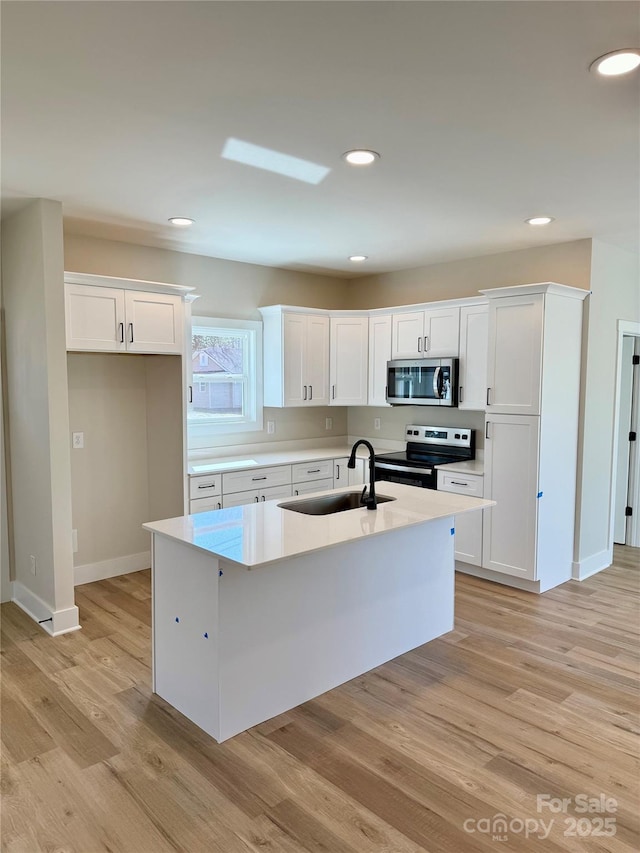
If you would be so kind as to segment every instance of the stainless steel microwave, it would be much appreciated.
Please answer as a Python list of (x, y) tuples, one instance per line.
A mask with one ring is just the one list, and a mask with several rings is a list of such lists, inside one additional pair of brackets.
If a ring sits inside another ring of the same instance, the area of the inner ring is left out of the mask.
[(458, 358), (420, 358), (414, 359), (391, 360), (387, 364), (387, 385), (386, 398), (388, 403), (392, 405), (432, 405), (457, 407)]

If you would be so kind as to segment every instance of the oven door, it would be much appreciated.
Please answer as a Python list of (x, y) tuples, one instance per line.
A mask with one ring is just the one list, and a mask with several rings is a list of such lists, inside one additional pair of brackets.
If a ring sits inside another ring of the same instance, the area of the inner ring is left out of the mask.
[(387, 362), (387, 402), (393, 405), (424, 405), (455, 406), (454, 391), (457, 381), (455, 377), (455, 365), (453, 359), (420, 359), (416, 360), (398, 360)]
[(375, 464), (375, 477), (376, 481), (385, 481), (398, 483), (422, 488), (437, 489), (437, 476), (435, 468), (414, 468), (376, 461)]

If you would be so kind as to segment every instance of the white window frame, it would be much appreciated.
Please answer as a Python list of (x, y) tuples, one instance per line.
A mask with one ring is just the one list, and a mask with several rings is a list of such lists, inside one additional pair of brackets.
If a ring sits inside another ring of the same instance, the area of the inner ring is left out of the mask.
[(238, 420), (228, 420), (222, 423), (202, 419), (190, 420), (190, 407), (186, 418), (190, 449), (208, 447), (208, 439), (224, 435), (231, 435), (241, 432), (255, 432), (263, 430), (263, 387), (262, 322), (236, 319), (193, 316), (191, 320), (191, 330), (189, 345), (190, 384), (193, 385), (193, 358), (191, 352), (194, 328), (249, 331), (253, 333), (248, 336), (248, 358), (249, 362), (245, 390), (248, 400), (248, 415)]

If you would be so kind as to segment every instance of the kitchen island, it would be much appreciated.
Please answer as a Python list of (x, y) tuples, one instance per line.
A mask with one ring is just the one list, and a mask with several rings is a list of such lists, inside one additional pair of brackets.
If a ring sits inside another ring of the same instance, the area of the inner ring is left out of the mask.
[[(490, 501), (386, 482), (378, 484), (382, 494), (391, 499), (372, 510), (358, 508), (327, 515), (306, 515), (270, 501), (145, 524), (152, 535), (153, 612), (153, 690), (219, 742), (304, 702), (446, 632), (453, 628), (454, 578), (454, 516), (493, 505)], [(351, 492), (349, 487), (329, 493)]]

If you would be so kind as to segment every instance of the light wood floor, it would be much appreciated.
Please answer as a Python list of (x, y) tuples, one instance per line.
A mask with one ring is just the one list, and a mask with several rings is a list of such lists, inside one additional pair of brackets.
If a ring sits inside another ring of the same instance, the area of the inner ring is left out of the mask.
[[(572, 581), (540, 597), (460, 575), (457, 579), (455, 631), (219, 746), (150, 691), (150, 572), (141, 572), (77, 588), (83, 630), (53, 640), (11, 603), (2, 607), (2, 850), (11, 853), (95, 853), (162, 853), (173, 850), (194, 853), (296, 853), (381, 853), (495, 851), (634, 851), (638, 849), (638, 656), (640, 552), (619, 547), (613, 567), (580, 584)], [(616, 798), (618, 811), (579, 814), (575, 796)], [(565, 813), (537, 812), (537, 794), (572, 799)], [(498, 812), (508, 821), (507, 837), (500, 841), (483, 831)], [(571, 828), (583, 833), (616, 831), (613, 837), (564, 835)], [(548, 838), (532, 821), (555, 819)], [(531, 836), (527, 839), (521, 822), (529, 821)]]

